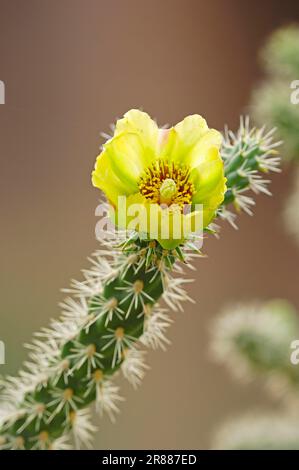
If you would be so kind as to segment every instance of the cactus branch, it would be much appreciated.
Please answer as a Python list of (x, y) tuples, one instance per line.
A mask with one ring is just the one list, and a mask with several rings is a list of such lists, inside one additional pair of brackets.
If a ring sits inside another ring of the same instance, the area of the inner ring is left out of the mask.
[[(91, 439), (96, 429), (90, 420), (89, 404), (95, 402), (98, 413), (106, 412), (113, 420), (121, 400), (115, 379), (120, 371), (136, 388), (141, 381), (147, 367), (144, 362), (144, 347), (164, 349), (168, 343), (165, 333), (172, 321), (165, 308), (160, 307), (161, 299), (171, 310), (182, 310), (182, 302), (190, 299), (184, 288), (187, 281), (184, 272), (201, 253), (195, 250), (191, 239), (173, 250), (165, 250), (157, 241), (142, 238), (136, 233), (129, 233), (119, 231), (115, 240), (104, 242), (91, 261), (91, 267), (83, 272), (84, 281), (72, 281), (68, 297), (62, 305), (62, 317), (36, 334), (33, 343), (29, 346), (29, 358), (17, 377), (7, 377), (2, 384), (2, 410), (0, 416), (0, 436), (2, 449), (69, 449), (72, 441), (78, 447), (91, 445)], [(264, 172), (277, 171), (278, 161), (271, 134), (264, 134), (263, 130), (249, 129), (248, 120), (241, 120), (241, 127), (236, 135), (227, 131), (222, 150), (228, 189), (218, 215), (234, 222), (234, 217), (227, 207), (232, 203), (238, 211), (250, 212), (251, 200), (245, 192), (249, 190), (268, 194), (267, 183), (261, 176)]]

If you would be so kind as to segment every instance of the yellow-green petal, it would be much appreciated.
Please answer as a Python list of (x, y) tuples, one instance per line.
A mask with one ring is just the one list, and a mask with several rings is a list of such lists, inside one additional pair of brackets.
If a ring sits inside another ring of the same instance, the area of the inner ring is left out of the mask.
[(133, 133), (127, 133), (123, 133), (118, 135), (113, 138), (104, 145), (105, 150), (110, 160), (111, 167), (120, 180), (126, 185), (131, 194), (138, 191), (138, 181), (140, 176), (147, 164), (147, 158), (143, 144), (138, 135)]
[(158, 132), (158, 128), (157, 124), (148, 114), (137, 109), (132, 109), (126, 113), (123, 118), (117, 121), (115, 131), (115, 136), (121, 133), (126, 132), (131, 132), (135, 133), (139, 136), (143, 143), (144, 147), (155, 150), (157, 141)]
[(215, 191), (219, 191), (219, 186), (221, 182), (224, 189), (225, 184), (224, 167), (219, 151), (217, 147), (212, 147), (205, 153), (205, 159), (195, 168), (191, 171), (190, 178), (194, 184), (195, 190), (192, 200), (193, 203), (204, 203)]
[(214, 215), (215, 211), (209, 208), (202, 207), (195, 211), (187, 214), (183, 214), (178, 207), (173, 207), (163, 208), (158, 204), (151, 203), (138, 193), (126, 197), (126, 213), (121, 215), (120, 211), (116, 211), (116, 222), (119, 227), (137, 231), (145, 234), (150, 238), (158, 240), (162, 247), (166, 249), (173, 249), (183, 243), (186, 238), (193, 232), (202, 232), (205, 227), (209, 224)]
[(174, 128), (172, 127), (173, 128), (163, 129), (159, 129), (158, 136), (156, 151), (157, 158), (160, 159), (170, 160), (170, 157), (173, 151), (173, 149), (177, 139), (177, 135)]
[(174, 126), (174, 130), (175, 129), (179, 138), (185, 147), (188, 148), (192, 147), (209, 129), (206, 121), (201, 115), (195, 114), (186, 117), (180, 122)]
[(174, 161), (179, 162), (183, 164), (188, 164), (188, 156), (190, 152), (193, 147), (202, 137), (209, 129), (206, 122), (204, 118), (199, 115), (192, 115), (187, 117), (182, 121), (174, 126), (175, 137), (176, 135), (174, 146), (173, 144), (171, 155), (169, 155), (170, 159)]
[(194, 168), (199, 166), (202, 163), (211, 159), (210, 150), (212, 148), (220, 149), (222, 141), (222, 136), (220, 132), (214, 129), (209, 129), (196, 143), (192, 148), (186, 158), (188, 164), (190, 168)]
[(119, 178), (112, 168), (110, 163), (110, 159), (105, 149), (97, 158), (94, 171), (92, 173), (92, 185), (102, 190), (105, 194), (107, 198), (113, 205), (117, 205), (117, 200), (119, 195), (127, 195), (130, 193), (124, 181)]

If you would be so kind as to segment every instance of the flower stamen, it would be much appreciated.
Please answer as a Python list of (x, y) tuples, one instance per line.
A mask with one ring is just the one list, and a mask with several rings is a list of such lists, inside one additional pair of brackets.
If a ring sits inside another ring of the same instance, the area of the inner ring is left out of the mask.
[(147, 199), (154, 203), (169, 205), (176, 204), (182, 207), (185, 204), (190, 204), (195, 190), (193, 183), (189, 180), (190, 172), (189, 168), (173, 162), (169, 163), (162, 160), (157, 160), (148, 167), (140, 178), (139, 187), (140, 193)]

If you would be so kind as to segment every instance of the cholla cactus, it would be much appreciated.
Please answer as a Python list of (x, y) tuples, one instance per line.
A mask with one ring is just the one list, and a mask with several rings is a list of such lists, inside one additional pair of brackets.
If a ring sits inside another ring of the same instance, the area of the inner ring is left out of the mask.
[(267, 413), (261, 410), (255, 410), (243, 416), (227, 422), (218, 432), (214, 440), (213, 448), (218, 449), (243, 450), (298, 450), (299, 444), (298, 416), (295, 412), (289, 413)]
[(277, 147), (281, 146), (281, 142), (273, 142), (274, 129), (265, 133), (265, 127), (258, 129), (254, 128), (250, 129), (249, 122), (249, 117), (240, 120), (240, 127), (236, 134), (226, 128), (225, 133), (225, 139), (223, 144), (222, 153), (225, 166), (225, 174), (227, 177), (227, 188), (224, 201), (219, 211), (220, 218), (227, 219), (234, 227), (235, 213), (226, 208), (232, 203), (237, 213), (243, 211), (251, 216), (253, 213), (252, 209), (256, 202), (248, 194), (249, 190), (256, 194), (261, 193), (271, 195), (267, 187), (270, 181), (263, 176), (271, 172), (280, 172), (279, 163), (280, 159), (277, 152)]
[(261, 57), (266, 71), (266, 76), (263, 83), (253, 92), (252, 111), (259, 123), (268, 122), (277, 128), (279, 136), (284, 140), (284, 158), (289, 159), (299, 160), (299, 105), (291, 102), (291, 94), (295, 91), (290, 85), (299, 78), (299, 27), (294, 25), (277, 30), (270, 38), (262, 51)]
[(269, 73), (277, 74), (281, 76), (296, 77), (299, 70), (299, 26), (294, 24), (287, 27), (284, 27), (275, 31), (268, 41), (262, 53), (262, 57), (266, 68)]
[[(67, 449), (72, 441), (77, 447), (90, 445), (96, 427), (91, 423), (88, 408), (94, 400), (99, 414), (106, 412), (113, 420), (121, 400), (116, 380), (118, 373), (122, 373), (135, 387), (141, 382), (147, 367), (144, 362), (144, 348), (164, 348), (168, 343), (166, 332), (172, 321), (161, 301), (174, 311), (182, 308), (182, 302), (189, 299), (184, 287), (187, 281), (184, 271), (201, 252), (196, 249), (192, 233), (184, 238), (175, 239), (171, 230), (168, 240), (163, 236), (161, 228), (165, 223), (163, 217), (159, 221), (157, 239), (151, 239), (147, 233), (127, 230), (127, 220), (119, 224), (116, 240), (104, 241), (91, 260), (91, 267), (83, 272), (84, 280), (72, 281), (68, 297), (62, 304), (62, 316), (38, 333), (30, 347), (29, 358), (17, 377), (7, 377), (2, 385), (1, 444), (4, 449)], [(253, 202), (247, 194), (250, 190), (267, 193), (267, 181), (260, 176), (271, 170), (277, 171), (278, 159), (273, 153), (272, 133), (264, 134), (263, 130), (249, 129), (248, 120), (242, 121), (237, 135), (228, 132), (222, 144), (220, 133), (209, 129), (204, 119), (197, 115), (189, 117), (169, 130), (160, 130), (147, 114), (133, 109), (117, 122), (113, 137), (108, 140), (98, 158), (93, 177), (93, 183), (103, 189), (118, 213), (117, 196), (124, 196), (129, 204), (138, 199), (146, 209), (163, 201), (168, 213), (178, 212), (183, 219), (182, 202), (201, 203), (204, 227), (210, 232), (212, 220), (218, 215), (235, 223), (233, 214), (226, 209), (232, 202), (236, 209), (248, 212)]]
[(283, 392), (285, 387), (299, 386), (299, 369), (293, 366), (290, 361), (290, 346), (292, 342), (299, 334), (299, 322), (294, 309), (290, 304), (282, 300), (274, 300), (263, 304), (259, 303), (244, 305), (240, 304), (228, 308), (212, 323), (212, 338), (211, 349), (215, 358), (230, 369), (233, 374), (242, 379), (246, 380), (254, 378), (259, 375), (264, 379), (268, 380), (271, 390), (278, 392)]
[(274, 300), (266, 303), (258, 303), (246, 305), (235, 305), (225, 311), (214, 322), (211, 329), (212, 335), (212, 341), (211, 348), (215, 359), (226, 366), (237, 377), (245, 380), (258, 378), (263, 380), (275, 399), (279, 398), (281, 410), (275, 413), (257, 410), (225, 423), (217, 433), (214, 442), (214, 447), (232, 449), (285, 449), (299, 448), (298, 421), (299, 377), (299, 369), (290, 361), (293, 341), (299, 337), (299, 323), (296, 311), (290, 304), (282, 300)]
[[(299, 102), (298, 104), (299, 93), (299, 27), (295, 25), (287, 27), (283, 27), (272, 34), (263, 49), (261, 55), (262, 60), (266, 73), (265, 79), (256, 89), (253, 94), (252, 103), (252, 111), (257, 121), (261, 123), (267, 122), (276, 127), (279, 135), (283, 139), (284, 151), (284, 157), (295, 162), (299, 162)], [(291, 194), (286, 202), (284, 220), (287, 231), (299, 241), (299, 219), (298, 215), (299, 205), (298, 174), (298, 170), (295, 174), (295, 182), (294, 193)]]

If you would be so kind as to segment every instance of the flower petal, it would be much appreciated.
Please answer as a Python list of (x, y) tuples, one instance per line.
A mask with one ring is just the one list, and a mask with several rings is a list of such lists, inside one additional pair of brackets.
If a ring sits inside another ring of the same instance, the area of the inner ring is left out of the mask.
[[(219, 199), (221, 203), (223, 199), (223, 192), (225, 187), (224, 166), (219, 151), (217, 147), (210, 147), (210, 149), (206, 152), (205, 157), (199, 165), (191, 171), (190, 177), (196, 189), (196, 191), (192, 199), (192, 203), (201, 203), (210, 206), (210, 197), (215, 193), (219, 194)], [(222, 185), (223, 191), (221, 188)]]
[(222, 136), (220, 132), (214, 129), (209, 129), (198, 141), (193, 147), (187, 157), (190, 168), (197, 167), (201, 163), (210, 159), (211, 158), (210, 149), (213, 148), (220, 149), (222, 141)]
[(127, 186), (130, 193), (134, 193), (138, 191), (138, 180), (141, 174), (148, 164), (147, 162), (151, 161), (152, 153), (148, 152), (143, 145), (143, 143), (137, 134), (125, 132), (115, 136), (104, 145), (105, 150), (110, 160), (111, 167), (120, 180)]
[(173, 146), (171, 156), (170, 156), (172, 160), (179, 161), (187, 164), (187, 157), (193, 147), (199, 140), (208, 130), (207, 124), (204, 118), (199, 115), (192, 115), (187, 117), (182, 121), (177, 124), (173, 127), (176, 137), (175, 142)]
[(157, 146), (157, 158), (162, 159), (169, 160), (169, 156), (172, 154), (175, 143), (176, 145), (177, 138), (177, 134), (174, 128), (172, 127), (173, 128), (165, 129), (159, 129), (158, 135)]
[(117, 200), (119, 195), (127, 195), (131, 193), (123, 180), (122, 182), (117, 175), (111, 167), (110, 159), (105, 149), (97, 158), (94, 171), (92, 173), (92, 185), (102, 190), (106, 195), (108, 200), (115, 206), (117, 205)]
[(186, 147), (192, 147), (209, 129), (206, 120), (201, 116), (197, 114), (188, 116), (182, 121), (175, 125), (174, 127), (180, 139)]
[(151, 239), (159, 240), (158, 241), (164, 249), (173, 249), (182, 244), (187, 237), (193, 232), (201, 232), (210, 223), (215, 211), (201, 207), (196, 212), (192, 212), (188, 214), (183, 214), (178, 206), (162, 208), (159, 204), (154, 204), (147, 200), (141, 194), (137, 193), (127, 197), (125, 206), (123, 206), (125, 213), (116, 210), (116, 223), (119, 227), (134, 230), (145, 235)]
[(148, 114), (137, 109), (132, 109), (125, 114), (123, 118), (117, 121), (115, 131), (115, 135), (125, 132), (131, 132), (135, 133), (139, 136), (143, 143), (145, 148), (150, 148), (155, 151), (157, 141), (158, 131), (158, 127), (156, 123)]
[(203, 159), (206, 152), (211, 145), (220, 148), (222, 138), (221, 133), (213, 129), (209, 129), (205, 119), (198, 115), (193, 115), (187, 117), (175, 126), (174, 129), (176, 135), (175, 142), (172, 147), (170, 157), (170, 159), (188, 166), (192, 168), (198, 165), (201, 160)]

